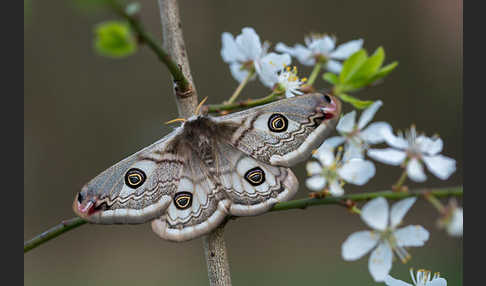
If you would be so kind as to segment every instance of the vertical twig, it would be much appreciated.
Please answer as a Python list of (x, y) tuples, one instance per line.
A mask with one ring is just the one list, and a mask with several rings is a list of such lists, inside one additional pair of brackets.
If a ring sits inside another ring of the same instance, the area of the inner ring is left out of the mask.
[(224, 229), (226, 222), (216, 228), (212, 233), (208, 235), (203, 237), (204, 252), (207, 265), (209, 282), (211, 286), (224, 286), (231, 285), (231, 279), (229, 265), (224, 237)]
[(188, 87), (182, 90), (178, 82), (174, 82), (174, 89), (179, 115), (187, 118), (194, 114), (198, 101), (196, 89), (190, 72), (190, 68), (186, 51), (182, 32), (182, 28), (177, 0), (158, 0), (160, 10), (162, 26), (163, 44), (164, 51), (167, 51), (174, 61), (178, 64), (189, 83)]
[[(190, 117), (194, 112), (198, 104), (197, 94), (191, 74), (183, 37), (182, 29), (177, 0), (158, 0), (160, 10), (163, 36), (163, 47), (181, 68), (189, 83), (189, 87), (185, 90), (181, 90), (177, 82), (175, 82), (174, 93), (176, 98), (179, 114), (186, 118)], [(226, 286), (231, 285), (231, 281), (226, 247), (223, 234), (224, 230), (224, 223), (208, 235), (203, 238), (204, 251), (208, 270), (208, 275), (211, 286)]]

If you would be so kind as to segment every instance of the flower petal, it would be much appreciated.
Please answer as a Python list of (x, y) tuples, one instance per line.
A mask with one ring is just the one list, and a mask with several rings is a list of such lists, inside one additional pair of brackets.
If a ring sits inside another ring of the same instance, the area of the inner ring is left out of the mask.
[(350, 183), (357, 185), (363, 185), (369, 181), (375, 174), (375, 168), (372, 162), (367, 160), (357, 159), (353, 159), (346, 162), (342, 167), (338, 169), (338, 173), (341, 178)]
[(313, 176), (306, 179), (306, 187), (311, 190), (314, 191), (322, 191), (324, 188), (326, 184), (326, 180), (323, 176), (315, 175), (317, 176)]
[(366, 142), (370, 144), (376, 144), (380, 143), (384, 141), (383, 130), (386, 129), (392, 130), (391, 125), (386, 122), (376, 122), (371, 124), (366, 128), (364, 130), (360, 131), (359, 136)]
[(361, 212), (361, 217), (365, 223), (374, 229), (384, 231), (386, 228), (388, 223), (389, 209), (387, 201), (383, 197), (379, 197), (370, 201), (363, 206)]
[(342, 161), (346, 162), (352, 159), (364, 159), (364, 154), (363, 156), (364, 149), (364, 145), (353, 141), (347, 141), (350, 143), (345, 144), (345, 150)]
[(301, 64), (308, 66), (312, 66), (316, 64), (316, 62), (315, 58), (312, 53), (312, 51), (299, 44), (297, 44), (295, 48), (295, 56)]
[(340, 119), (336, 127), (336, 130), (341, 133), (349, 133), (353, 131), (355, 124), (356, 112), (354, 109), (353, 111), (346, 114)]
[(346, 239), (342, 245), (341, 249), (341, 253), (344, 260), (348, 261), (352, 261), (356, 260), (360, 258), (370, 251), (370, 250), (376, 246), (380, 238), (379, 234), (375, 233), (371, 231), (359, 231), (352, 234)]
[(412, 158), (407, 164), (407, 174), (409, 178), (416, 182), (424, 182), (427, 178), (423, 170), (423, 166), (422, 165), (417, 158)]
[(334, 149), (340, 145), (345, 141), (345, 138), (341, 136), (334, 136), (325, 140), (322, 145), (317, 149), (324, 148)]
[(362, 48), (363, 43), (363, 39), (357, 39), (359, 40), (355, 40), (344, 43), (340, 45), (330, 54), (330, 58), (342, 60), (346, 59), (356, 52)]
[(222, 35), (222, 44), (221, 55), (223, 59), (226, 63), (231, 63), (235, 62), (240, 61), (240, 62), (245, 61), (245, 56), (239, 49), (235, 41), (233, 36), (229, 33), (225, 32)]
[(255, 69), (258, 74), (261, 81), (266, 87), (272, 88), (278, 81), (278, 72), (284, 69), (284, 67), (290, 65), (291, 61), (291, 58), (289, 54), (283, 54), (269, 53), (268, 55), (264, 56), (261, 60), (257, 61), (255, 65)]
[(334, 154), (332, 150), (328, 148), (319, 148), (317, 152), (313, 155), (313, 157), (318, 159), (323, 166), (327, 167), (331, 166), (334, 163), (335, 159)]
[(429, 239), (429, 233), (426, 229), (419, 225), (409, 225), (409, 226), (395, 230), (393, 234), (396, 240), (397, 246), (408, 247), (414, 247), (423, 246), (425, 242)]
[(413, 285), (400, 280), (394, 278), (389, 275), (388, 274), (385, 278), (384, 283), (388, 286), (413, 286)]
[(425, 285), (427, 286), (447, 286), (447, 281), (443, 278), (439, 277), (434, 279), (430, 282)]
[(315, 59), (312, 54), (312, 51), (302, 45), (298, 44), (296, 45), (292, 48), (282, 43), (278, 43), (275, 47), (275, 50), (282, 53), (286, 53), (298, 59), (302, 64), (307, 65), (314, 65), (315, 63)]
[(291, 55), (291, 56), (295, 56), (296, 52), (295, 53), (295, 48), (292, 48), (283, 43), (280, 42), (276, 44), (275, 49), (277, 51), (283, 53), (287, 53)]
[(310, 176), (311, 175), (321, 174), (322, 172), (322, 165), (315, 161), (308, 161), (306, 165), (307, 174)]
[(378, 247), (371, 253), (368, 264), (369, 270), (374, 280), (378, 282), (384, 281), (385, 277), (389, 274), (392, 266), (392, 258), (393, 256), (391, 248), (387, 242), (383, 242), (378, 245)]
[(420, 136), (416, 138), (416, 143), (420, 146), (420, 150), (421, 152), (431, 156), (435, 155), (441, 152), (443, 148), (443, 143), (442, 139), (438, 138), (433, 139), (425, 136)]
[(329, 191), (332, 196), (337, 197), (341, 196), (344, 194), (344, 190), (341, 186), (339, 182), (336, 180), (334, 180), (330, 182), (330, 186)]
[(454, 236), (462, 236), (463, 234), (463, 209), (461, 208), (457, 208), (453, 211), (451, 219), (446, 228), (447, 231), (449, 235)]
[(401, 222), (403, 218), (410, 208), (415, 202), (416, 201), (416, 197), (412, 197), (410, 198), (404, 199), (397, 202), (392, 206), (390, 213), (390, 224), (392, 228), (394, 228), (401, 223)]
[(308, 46), (309, 50), (310, 48), (314, 54), (315, 55), (319, 54), (327, 57), (330, 51), (334, 49), (335, 45), (335, 40), (329, 36), (325, 35), (324, 37), (317, 39), (312, 40), (310, 44)]
[(437, 155), (433, 156), (423, 156), (422, 158), (429, 171), (442, 180), (446, 180), (451, 174), (455, 172), (456, 168), (456, 162), (454, 159), (441, 155)]
[(327, 70), (333, 73), (338, 74), (341, 72), (342, 68), (342, 64), (340, 62), (332, 60), (328, 60), (330, 61), (327, 61), (326, 68)]
[(245, 54), (246, 60), (255, 60), (259, 59), (262, 55), (263, 50), (260, 38), (253, 28), (249, 27), (242, 28), (242, 33), (236, 37), (236, 42), (239, 47), (241, 52)]
[(390, 148), (385, 148), (387, 149), (370, 149), (367, 151), (367, 155), (372, 158), (378, 161), (386, 164), (395, 165), (399, 165), (404, 161), (406, 157), (406, 153), (402, 151)]
[(400, 137), (394, 135), (391, 129), (386, 128), (381, 130), (382, 134), (382, 135), (387, 144), (391, 146), (392, 147), (399, 149), (407, 149), (409, 146), (408, 142), (404, 138)]
[(239, 63), (234, 63), (230, 64), (230, 70), (232, 75), (238, 82), (242, 82), (248, 75), (248, 70), (244, 69), (242, 69), (243, 66)]
[(358, 129), (360, 130), (370, 122), (373, 118), (375, 114), (378, 110), (383, 104), (384, 103), (380, 100), (378, 100), (373, 103), (373, 104), (363, 111), (358, 122)]

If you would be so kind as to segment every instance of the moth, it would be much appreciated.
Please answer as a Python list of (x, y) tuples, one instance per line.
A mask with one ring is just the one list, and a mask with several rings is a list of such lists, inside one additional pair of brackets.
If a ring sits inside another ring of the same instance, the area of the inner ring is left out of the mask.
[(341, 110), (341, 103), (334, 97), (319, 92), (285, 99), (223, 116), (194, 115), (186, 120), (169, 134), (151, 145), (115, 164), (84, 185), (73, 201), (73, 211), (82, 218), (92, 223), (107, 224), (137, 224), (151, 221), (152, 230), (162, 238), (171, 241), (186, 241), (209, 233), (228, 216), (250, 216), (262, 214), (272, 208), (276, 203), (288, 200), (298, 191), (299, 182), (289, 167), (309, 158), (313, 150), (319, 146), (335, 127)]

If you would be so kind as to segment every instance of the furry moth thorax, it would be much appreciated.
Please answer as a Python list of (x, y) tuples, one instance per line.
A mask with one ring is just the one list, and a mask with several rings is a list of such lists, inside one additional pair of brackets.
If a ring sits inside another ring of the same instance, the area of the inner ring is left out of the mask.
[(282, 100), (219, 117), (204, 115), (193, 116), (165, 137), (107, 169), (85, 185), (72, 204), (76, 214), (92, 223), (113, 224), (134, 224), (152, 221), (152, 230), (162, 238), (174, 241), (185, 241), (208, 233), (217, 226), (229, 215), (242, 216), (257, 215), (268, 211), (274, 204), (290, 199), (298, 189), (298, 180), (288, 167), (309, 158), (313, 149), (317, 148), (335, 127), (341, 110), (340, 102), (332, 96), (315, 93)]

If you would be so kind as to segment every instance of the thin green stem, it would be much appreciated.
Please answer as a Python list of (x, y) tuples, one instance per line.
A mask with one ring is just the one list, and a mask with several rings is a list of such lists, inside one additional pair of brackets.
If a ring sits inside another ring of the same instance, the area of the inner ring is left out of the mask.
[(446, 212), (446, 208), (444, 206), (437, 197), (430, 193), (428, 193), (424, 196), (427, 201), (428, 201), (437, 209), (439, 213), (443, 214)]
[[(378, 197), (383, 197), (392, 200), (397, 200), (414, 196), (426, 196), (431, 195), (438, 197), (463, 196), (463, 186), (458, 186), (454, 187), (435, 189), (425, 189), (408, 192), (401, 192), (399, 193), (391, 191), (372, 192), (372, 193), (367, 192), (358, 194), (351, 194), (338, 197), (314, 198), (309, 198), (279, 203), (274, 206), (270, 211), (280, 211), (294, 209), (304, 209), (308, 207), (319, 205), (327, 205), (332, 204), (345, 205), (348, 200), (353, 202), (369, 200)], [(24, 243), (24, 253), (68, 231), (78, 227), (86, 223), (86, 221), (78, 217), (64, 221), (60, 224), (44, 232), (30, 240)], [(357, 212), (357, 207), (354, 211), (351, 207), (351, 211), (358, 213)]]
[(206, 112), (214, 113), (224, 111), (229, 111), (242, 108), (249, 107), (253, 107), (261, 105), (272, 102), (278, 99), (284, 93), (280, 91), (274, 91), (269, 95), (265, 97), (259, 99), (249, 100), (244, 101), (235, 103), (223, 104), (209, 105), (204, 107)]
[(355, 206), (352, 206), (349, 210), (351, 211), (349, 212), (356, 214), (361, 215), (361, 210)]
[(166, 66), (173, 77), (176, 84), (181, 93), (190, 90), (191, 87), (188, 81), (184, 75), (180, 67), (176, 63), (169, 55), (153, 38), (148, 32), (146, 32), (139, 20), (139, 19), (134, 16), (127, 14), (123, 6), (116, 0), (113, 0), (109, 2), (112, 9), (120, 16), (126, 20), (130, 25), (133, 30), (136, 34), (139, 42), (146, 44), (157, 56)]
[(229, 104), (234, 103), (234, 102), (237, 98), (243, 89), (249, 81), (254, 74), (255, 73), (255, 69), (253, 67), (248, 73), (248, 74), (245, 78), (239, 85), (238, 87), (227, 102), (227, 104)]
[(407, 171), (406, 167), (405, 167), (401, 175), (397, 181), (393, 186), (392, 189), (396, 191), (401, 191), (401, 188), (407, 178)]
[(379, 197), (383, 197), (387, 199), (396, 200), (416, 196), (423, 196), (428, 193), (438, 197), (459, 196), (463, 196), (463, 189), (462, 185), (457, 187), (453, 187), (437, 189), (423, 189), (414, 191), (398, 193), (393, 191), (385, 191), (369, 193), (367, 192), (356, 194), (345, 195), (340, 197), (312, 198), (308, 198), (279, 203), (274, 206), (270, 211), (280, 211), (292, 209), (304, 209), (308, 207), (317, 205), (340, 204), (342, 205), (346, 200), (350, 200), (354, 202), (367, 200)]
[(55, 226), (40, 234), (28, 241), (24, 243), (24, 253), (25, 253), (34, 248), (60, 235), (70, 230), (78, 227), (88, 222), (78, 217), (77, 217), (71, 219), (63, 221), (63, 222)]
[(315, 81), (317, 77), (318, 76), (323, 64), (322, 62), (317, 62), (312, 71), (306, 84), (306, 85), (311, 86), (312, 86)]

